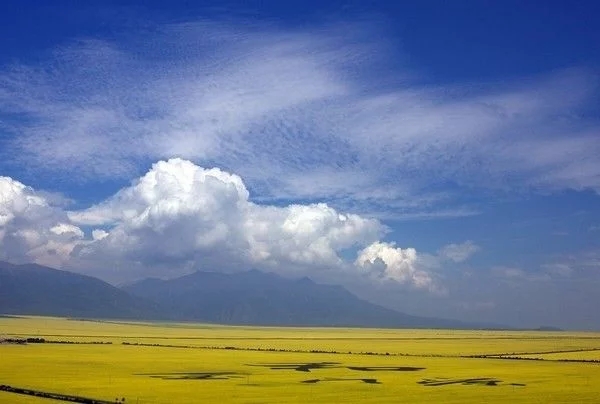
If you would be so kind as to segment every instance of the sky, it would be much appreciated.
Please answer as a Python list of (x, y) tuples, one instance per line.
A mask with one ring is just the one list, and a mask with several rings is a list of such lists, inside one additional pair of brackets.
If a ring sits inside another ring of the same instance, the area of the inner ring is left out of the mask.
[(148, 277), (171, 278), (197, 270), (233, 272), (254, 268), (292, 278), (308, 276), (319, 282), (341, 284), (364, 299), (412, 314), (531, 327), (550, 325), (576, 329), (600, 329), (600, 136), (600, 6), (592, 1), (433, 1), (407, 2), (309, 1), (83, 2), (5, 1), (0, 10), (0, 260), (16, 263), (33, 262), (95, 276), (117, 285)]

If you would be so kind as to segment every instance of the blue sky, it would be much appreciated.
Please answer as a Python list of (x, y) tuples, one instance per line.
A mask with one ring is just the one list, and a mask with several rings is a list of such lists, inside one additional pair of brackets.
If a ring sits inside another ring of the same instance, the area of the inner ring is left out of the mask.
[(597, 3), (489, 1), (357, 2), (168, 2), (12, 2), (2, 5), (0, 23), (0, 260), (35, 262), (91, 274), (118, 284), (147, 276), (172, 277), (195, 269), (233, 271), (254, 267), (293, 277), (308, 275), (322, 282), (340, 283), (369, 300), (412, 313), (529, 326), (548, 324), (577, 328), (600, 328), (597, 289), (600, 284), (600, 53)]

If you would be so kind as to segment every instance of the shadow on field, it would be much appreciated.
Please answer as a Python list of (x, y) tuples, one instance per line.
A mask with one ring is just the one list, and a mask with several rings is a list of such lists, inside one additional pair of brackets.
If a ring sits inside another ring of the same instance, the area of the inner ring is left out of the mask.
[[(288, 370), (300, 372), (310, 372), (317, 369), (331, 369), (336, 368), (364, 372), (412, 372), (426, 369), (422, 367), (394, 366), (345, 366), (338, 362), (308, 362), (306, 363), (270, 363), (246, 364), (246, 366), (261, 367), (267, 368), (271, 370)], [(215, 372), (180, 372), (158, 373), (138, 373), (134, 375), (147, 376), (164, 380), (221, 380), (238, 379), (246, 377), (248, 380), (245, 385), (250, 385), (249, 380), (250, 374), (248, 373), (221, 371)], [(300, 383), (313, 384), (324, 382), (332, 382), (357, 381), (368, 384), (381, 384), (377, 378), (336, 378), (326, 377), (300, 381)], [(437, 383), (451, 384), (456, 383), (448, 379), (444, 379), (434, 380), (427, 379), (419, 383), (427, 385), (439, 385)], [(478, 379), (464, 379), (467, 380), (480, 380)]]
[(465, 379), (457, 378), (454, 379), (450, 378), (435, 378), (431, 379), (424, 379), (416, 383), (426, 386), (438, 386), (453, 385), (457, 384), (462, 385), (471, 385), (492, 386), (507, 385), (524, 387), (526, 385), (522, 383), (503, 383), (503, 381), (495, 378), (463, 378)]
[(388, 366), (370, 366), (366, 367), (356, 366), (347, 366), (347, 369), (358, 371), (365, 371), (369, 372), (380, 371), (386, 371), (407, 372), (418, 371), (426, 369), (422, 367), (410, 367), (402, 366), (398, 367)]
[(352, 381), (360, 381), (367, 384), (382, 384), (377, 379), (371, 378), (326, 378), (322, 379), (310, 379), (302, 381), (301, 383), (310, 384), (314, 384), (324, 382), (329, 382)]
[(309, 372), (315, 369), (321, 369), (336, 368), (340, 367), (340, 363), (336, 362), (310, 362), (308, 363), (278, 363), (256, 364), (247, 364), (247, 366), (264, 367), (268, 368), (272, 370), (293, 370), (303, 372)]
[(267, 367), (272, 370), (292, 370), (304, 372), (309, 372), (315, 369), (348, 368), (349, 370), (370, 372), (385, 371), (408, 372), (424, 370), (426, 368), (420, 367), (396, 366), (343, 366), (337, 362), (311, 362), (307, 363), (278, 363), (256, 364), (247, 364), (247, 366)]

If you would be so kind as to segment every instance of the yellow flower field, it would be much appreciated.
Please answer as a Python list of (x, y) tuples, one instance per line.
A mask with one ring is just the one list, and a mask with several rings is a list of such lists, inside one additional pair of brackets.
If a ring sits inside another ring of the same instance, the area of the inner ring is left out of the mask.
[[(45, 343), (0, 343), (0, 384), (40, 391), (111, 401), (125, 399), (127, 403), (342, 403), (421, 402), (444, 403), (597, 403), (600, 396), (600, 363), (583, 361), (598, 358), (600, 334), (556, 332), (409, 330), (232, 327), (201, 324), (131, 323), (88, 321), (36, 317), (0, 318), (0, 338), (5, 341), (31, 337), (44, 337)], [(578, 362), (565, 362), (552, 359), (557, 353), (538, 355), (549, 360), (526, 360), (466, 357), (470, 355), (510, 355), (524, 357), (551, 351), (575, 351)], [(0, 403), (40, 403), (53, 401), (0, 390)]]

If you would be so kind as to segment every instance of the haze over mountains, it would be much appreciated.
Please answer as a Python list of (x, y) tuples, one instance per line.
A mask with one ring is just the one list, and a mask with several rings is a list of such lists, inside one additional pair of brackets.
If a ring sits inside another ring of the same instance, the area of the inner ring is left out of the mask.
[(480, 328), (485, 326), (450, 320), (411, 316), (361, 300), (340, 286), (320, 285), (307, 278), (291, 280), (276, 275), (255, 270), (232, 274), (212, 272), (197, 272), (171, 280), (146, 279), (120, 289), (93, 277), (44, 267), (36, 264), (16, 265), (0, 262), (0, 313), (98, 318), (193, 321), (227, 324), (307, 326), (409, 327), (422, 328)]

